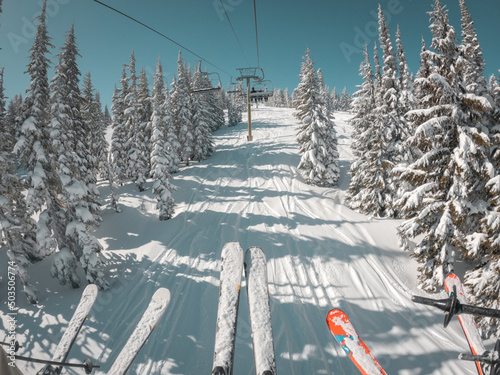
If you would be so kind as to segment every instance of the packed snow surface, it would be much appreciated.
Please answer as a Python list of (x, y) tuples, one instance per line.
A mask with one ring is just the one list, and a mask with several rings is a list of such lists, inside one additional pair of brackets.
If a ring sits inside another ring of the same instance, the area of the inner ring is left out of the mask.
[[(374, 219), (354, 212), (342, 204), (349, 181), (348, 170), (352, 160), (350, 114), (335, 113), (339, 144), (341, 177), (337, 188), (320, 188), (305, 184), (297, 170), (300, 158), (296, 141), (297, 122), (290, 109), (260, 107), (252, 112), (254, 142), (247, 142), (247, 123), (215, 132), (216, 153), (208, 160), (182, 168), (171, 181), (179, 188), (173, 195), (177, 205), (174, 218), (159, 222), (150, 180), (147, 191), (140, 193), (132, 183), (119, 188), (121, 213), (114, 212), (107, 201), (102, 214), (104, 221), (96, 234), (104, 247), (111, 291), (101, 292), (68, 358), (75, 363), (88, 357), (101, 366), (100, 374), (107, 373), (139, 321), (155, 291), (160, 287), (169, 288), (172, 298), (167, 310), (130, 369), (129, 374), (209, 374), (212, 366), (219, 288), (220, 256), (225, 242), (238, 241), (245, 250), (252, 246), (260, 246), (266, 254), (277, 370), (278, 374), (296, 375), (313, 374), (356, 375), (357, 370), (330, 333), (325, 321), (329, 309), (339, 308), (346, 312), (357, 331), (387, 373), (404, 375), (475, 374), (474, 364), (456, 359), (459, 353), (469, 350), (457, 319), (444, 329), (442, 312), (411, 302), (412, 294), (424, 295), (416, 287), (416, 264), (398, 246), (396, 227), (399, 221)], [(31, 267), (31, 281), (39, 287), (40, 305), (27, 305), (21, 291), (17, 291), (18, 316), (17, 336), (22, 345), (19, 354), (50, 359), (81, 297), (82, 288), (73, 290), (50, 278), (51, 258)], [(239, 314), (234, 373), (254, 375), (254, 366), (248, 309), (242, 305)], [(24, 374), (33, 374), (41, 365), (17, 362)], [(6, 301), (1, 292), (1, 320), (7, 328)], [(242, 285), (240, 305), (247, 301), (246, 288)], [(104, 182), (100, 188), (103, 197), (107, 197), (109, 190)], [(6, 280), (7, 266), (1, 266), (0, 275)], [(1, 253), (0, 264), (7, 265), (6, 254)], [(65, 368), (65, 374), (78, 374), (77, 370)], [(5, 281), (0, 287), (6, 291)]]

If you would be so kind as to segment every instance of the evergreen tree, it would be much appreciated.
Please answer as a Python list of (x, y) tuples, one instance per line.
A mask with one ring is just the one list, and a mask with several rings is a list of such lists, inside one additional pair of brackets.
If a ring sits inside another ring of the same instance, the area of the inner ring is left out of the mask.
[(181, 52), (179, 52), (177, 64), (178, 64), (177, 73), (177, 80), (173, 85), (171, 99), (173, 114), (172, 112), (174, 125), (176, 129), (176, 133), (180, 147), (180, 159), (184, 161), (189, 165), (189, 159), (193, 151), (193, 136), (191, 120), (191, 115), (192, 111), (190, 107), (190, 77), (182, 57)]
[[(197, 93), (195, 92), (191, 94), (191, 106), (192, 114), (191, 121), (193, 129), (193, 151), (191, 157), (192, 160), (201, 161), (206, 159), (213, 153), (214, 149), (213, 139), (210, 127), (210, 109), (208, 101), (207, 102), (209, 92), (205, 93)], [(201, 72), (201, 63), (195, 73), (193, 79), (193, 89), (196, 90), (205, 87), (203, 72)]]
[(332, 186), (336, 184), (339, 178), (337, 139), (333, 121), (327, 117), (324, 112), (325, 104), (320, 93), (319, 81), (314, 67), (314, 63), (310, 56), (310, 51), (308, 48), (301, 67), (300, 82), (297, 88), (297, 96), (294, 104), (296, 109), (295, 116), (300, 120), (301, 124), (298, 131), (297, 140), (300, 145), (300, 152), (302, 155), (298, 168), (308, 183), (321, 186)]
[(434, 51), (424, 51), (425, 65), (433, 61), (428, 77), (423, 76), (422, 68), (415, 85), (419, 93), (416, 110), (410, 111), (407, 116), (415, 133), (408, 139), (407, 144), (419, 150), (421, 156), (400, 173), (400, 177), (416, 188), (404, 194), (398, 205), (407, 220), (398, 228), (403, 248), (409, 249), (409, 238), (421, 236), (412, 253), (412, 257), (422, 264), (419, 268), (419, 286), (426, 291), (436, 291), (440, 289), (447, 274), (453, 271), (455, 258), (466, 251), (466, 235), (475, 233), (484, 214), (485, 180), (484, 171), (490, 170), (488, 159), (489, 138), (479, 120), (478, 112), (484, 111), (477, 101), (471, 102), (462, 95), (462, 80), (458, 73), (460, 60), (454, 29), (449, 23), (447, 11), (438, 0), (434, 0), (433, 11), (429, 13), (432, 22), (430, 27), (433, 37), (431, 47)]
[(107, 104), (106, 104), (104, 108), (103, 118), (104, 120), (104, 127), (106, 133), (106, 129), (112, 125), (112, 117), (110, 114)]
[(164, 80), (161, 63), (158, 59), (156, 74), (154, 78), (152, 104), (153, 111), (151, 124), (152, 128), (152, 137), (153, 145), (151, 157), (152, 171), (152, 176), (155, 181), (153, 187), (153, 191), (157, 200), (157, 207), (160, 211), (159, 216), (159, 220), (168, 220), (173, 216), (175, 204), (172, 195), (172, 191), (176, 189), (170, 183), (171, 177), (169, 171), (171, 163), (171, 156), (168, 154), (173, 150), (168, 141), (167, 133), (168, 127), (166, 122), (168, 119), (166, 111), (167, 99), (165, 93)]
[(113, 128), (111, 143), (112, 165), (118, 183), (123, 184), (127, 178), (127, 159), (128, 161), (127, 145), (128, 133), (126, 125), (125, 108), (125, 100), (128, 90), (128, 86), (125, 67), (122, 72), (121, 83), (121, 88), (119, 89), (115, 86), (114, 94), (112, 100), (112, 110), (113, 114), (112, 119), (112, 130)]
[(93, 86), (90, 73), (88, 72), (84, 77), (82, 90), (81, 113), (82, 119), (84, 123), (84, 127), (88, 130), (85, 136), (85, 143), (89, 146), (87, 159), (89, 164), (88, 167), (90, 168), (89, 172), (96, 176), (102, 168), (103, 161), (102, 159), (106, 160), (106, 153), (107, 145), (102, 127), (102, 119), (100, 106), (95, 99), (97, 95)]
[(339, 104), (339, 110), (342, 111), (349, 111), (351, 107), (351, 98), (350, 98), (346, 88), (345, 86), (341, 94)]
[(143, 170), (144, 178), (151, 175), (151, 166), (149, 160), (152, 150), (150, 121), (152, 114), (152, 105), (145, 68), (142, 66), (139, 80), (137, 97), (138, 103), (138, 130), (135, 141), (138, 152), (137, 168), (142, 168)]
[(340, 110), (340, 97), (337, 91), (336, 87), (335, 86), (331, 93), (332, 103), (332, 108), (334, 112)]
[(407, 63), (407, 59), (402, 42), (400, 28), (398, 24), (396, 35), (397, 55), (397, 59), (399, 62), (399, 71), (398, 90), (399, 94), (398, 101), (401, 114), (405, 114), (408, 111), (414, 109), (415, 105), (415, 101), (413, 93), (413, 85), (411, 77)]
[(382, 69), (380, 63), (379, 53), (377, 44), (375, 41), (374, 46), (374, 76), (375, 98), (375, 102), (377, 107), (383, 103), (382, 75), (381, 71)]
[(21, 117), (23, 104), (23, 100), (21, 94), (16, 94), (10, 101), (7, 107), (7, 111), (4, 120), (4, 124), (6, 133), (4, 134), (8, 135), (9, 142), (11, 142), (10, 150), (12, 151), (15, 143), (16, 135), (20, 126), (19, 121)]
[(61, 190), (60, 183), (54, 164), (55, 154), (51, 143), (50, 114), (50, 99), (47, 72), (50, 62), (46, 56), (49, 47), (53, 48), (47, 33), (46, 22), (46, 0), (43, 5), (41, 14), (37, 17), (39, 21), (34, 42), (29, 59), (28, 72), (31, 78), (20, 119), (20, 134), (15, 147), (15, 151), (19, 157), (19, 166), (26, 169), (28, 186), (26, 201), (29, 215), (40, 213), (37, 225), (37, 258), (42, 258), (51, 254), (58, 245), (52, 236), (53, 232), (57, 240), (61, 240), (63, 235), (59, 222), (61, 205), (58, 196)]
[[(227, 105), (228, 109), (228, 126), (232, 127), (238, 124), (238, 120), (237, 116), (238, 116), (236, 107), (234, 99), (234, 93), (230, 93), (229, 95), (228, 93), (228, 101)], [(228, 92), (229, 90), (229, 85), (228, 87)]]
[(271, 98), (271, 102), (273, 106), (278, 107), (284, 107), (285, 105), (285, 101), (284, 94), (282, 89), (275, 89), (272, 97)]
[(28, 268), (32, 264), (31, 260), (36, 248), (36, 224), (27, 214), (24, 198), (22, 193), (25, 188), (15, 172), (15, 165), (12, 151), (14, 143), (14, 138), (11, 129), (6, 120), (4, 87), (3, 82), (3, 67), (0, 71), (0, 224), (1, 232), (8, 249), (7, 253), (10, 261), (9, 266), (15, 270), (17, 278), (21, 283), (25, 294), (30, 303), (37, 303), (38, 300), (36, 290), (29, 282)]
[[(332, 100), (330, 96), (330, 92), (329, 87), (325, 84), (322, 71), (320, 67), (317, 72), (318, 76), (320, 90), (320, 94), (325, 105), (324, 111), (325, 115), (329, 118), (333, 118), (333, 104)], [(282, 105), (284, 108), (284, 95), (282, 91), (282, 101), (283, 105)], [(349, 97), (348, 100), (349, 102)]]
[[(144, 191), (146, 179), (150, 169), (148, 165), (149, 163), (149, 158), (147, 142), (145, 138), (147, 124), (146, 113), (147, 109), (140, 107), (146, 102), (147, 98), (142, 97), (139, 104), (139, 91), (142, 89), (137, 85), (136, 62), (133, 50), (128, 67), (130, 74), (128, 78), (128, 90), (125, 99), (125, 125), (128, 135), (126, 145), (128, 166), (127, 175), (135, 184), (140, 191)], [(145, 95), (143, 86), (141, 95)], [(146, 92), (147, 90), (147, 81), (146, 83)]]
[[(500, 138), (498, 108), (498, 100), (495, 104), (495, 89), (491, 90), (491, 85), (495, 86), (495, 81), (491, 82), (489, 93), (484, 74), (485, 64), (472, 19), (464, 0), (460, 0), (462, 28), (462, 43), (460, 47), (460, 53), (463, 58), (463, 66), (461, 72), (466, 93), (461, 102), (464, 113), (464, 120), (471, 129), (475, 142), (479, 142), (477, 133), (483, 136), (480, 145), (487, 150), (479, 150), (488, 154), (493, 165), (491, 169), (482, 159), (475, 161), (482, 163), (482, 180), (477, 181), (474, 187), (476, 193), (486, 191), (483, 197), (488, 203), (487, 211), (480, 209), (481, 218), (479, 228), (470, 228), (465, 242), (466, 248), (465, 257), (476, 264), (475, 268), (466, 274), (464, 282), (471, 295), (471, 303), (490, 308), (500, 308), (498, 300), (500, 288), (498, 281), (500, 272), (500, 240), (499, 236), (500, 226)], [(481, 328), (484, 336), (497, 335), (500, 331), (500, 320), (490, 318), (480, 318), (475, 320)], [(483, 132), (490, 135), (491, 146), (488, 150), (488, 141)], [(484, 179), (487, 180), (485, 186), (482, 185)]]
[(225, 120), (223, 108), (222, 104), (223, 102), (220, 92), (208, 92), (205, 96), (206, 105), (209, 110), (210, 116), (209, 125), (212, 132), (213, 132), (225, 125)]
[(484, 75), (485, 63), (482, 54), (482, 52), (472, 18), (466, 5), (465, 0), (459, 0), (461, 12), (462, 32), (462, 44), (460, 48), (460, 52), (464, 59), (464, 66), (462, 69), (463, 78), (467, 92), (479, 95), (484, 95), (486, 92), (487, 81)]
[[(22, 286), (29, 303), (35, 304), (38, 302), (37, 291), (35, 287), (29, 283), (29, 278), (28, 269), (34, 261), (38, 260), (38, 255), (36, 239), (36, 222), (28, 215), (23, 192), (26, 188), (22, 181), (15, 172), (13, 155), (10, 149), (5, 149), (6, 143), (0, 142), (0, 229), (8, 250), (9, 264), (15, 271), (17, 280), (19, 280)], [(0, 137), (6, 135), (2, 127)]]
[[(288, 88), (285, 88), (284, 92), (285, 106), (287, 108), (291, 108), (293, 107), (292, 100)], [(334, 110), (333, 103), (333, 99), (330, 95), (331, 101), (331, 106), (333, 112)]]
[(237, 92), (230, 93), (229, 97), (231, 112), (228, 112), (228, 126), (234, 126), (242, 121), (242, 114), (245, 104), (242, 95), (239, 93), (243, 93), (243, 83), (240, 81), (233, 90)]
[(365, 174), (371, 161), (370, 148), (373, 142), (372, 124), (374, 123), (375, 95), (374, 78), (372, 67), (370, 63), (367, 47), (366, 45), (363, 54), (365, 59), (360, 66), (360, 75), (363, 79), (363, 83), (359, 86), (359, 90), (354, 93), (353, 108), (354, 116), (351, 121), (353, 129), (353, 141), (351, 145), (355, 159), (351, 166), (350, 171), (351, 179), (346, 197), (346, 204), (352, 209), (370, 214), (375, 211), (372, 208), (374, 200), (370, 194), (365, 194), (369, 191), (367, 188), (373, 185), (375, 181), (371, 180), (371, 175)]
[(89, 74), (85, 77), (83, 97), (78, 86), (80, 73), (76, 61), (78, 55), (73, 25), (68, 34), (56, 67), (56, 72), (51, 82), (52, 95), (51, 100), (52, 118), (51, 125), (54, 136), (54, 149), (57, 150), (59, 176), (62, 186), (62, 197), (65, 209), (65, 235), (64, 242), (59, 241), (59, 250), (54, 257), (51, 273), (63, 284), (69, 283), (76, 288), (80, 282), (76, 269), (76, 260), (80, 262), (86, 274), (87, 281), (106, 289), (107, 285), (102, 271), (103, 263), (99, 255), (102, 249), (100, 243), (91, 233), (100, 223), (98, 196), (95, 165), (91, 144), (93, 140), (90, 134), (96, 131), (93, 127), (93, 91)]
[[(104, 179), (108, 179), (108, 161), (109, 145), (106, 139), (106, 131), (108, 126), (110, 123), (109, 111), (107, 114), (107, 119), (105, 112), (102, 111), (102, 106), (99, 92), (95, 92), (95, 97), (94, 110), (98, 125), (96, 129), (96, 134), (92, 134), (91, 141), (97, 144), (96, 148), (95, 146), (96, 152), (94, 156), (96, 164), (96, 169), (98, 172), (98, 176)], [(107, 108), (104, 109), (107, 111)]]
[[(175, 106), (172, 100), (172, 97), (166, 83), (165, 86), (165, 113), (166, 135), (167, 144), (168, 152), (167, 157), (168, 155), (168, 170), (170, 174), (175, 173), (179, 171), (180, 159), (180, 144), (178, 138), (176, 125), (174, 115), (175, 110), (174, 109)], [(172, 87), (175, 87), (175, 76), (172, 85)], [(172, 94), (173, 94), (173, 89), (171, 90)]]

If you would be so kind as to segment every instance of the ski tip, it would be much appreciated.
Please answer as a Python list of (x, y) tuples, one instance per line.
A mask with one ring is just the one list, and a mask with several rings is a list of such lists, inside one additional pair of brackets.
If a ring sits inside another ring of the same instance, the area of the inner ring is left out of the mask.
[(451, 273), (445, 278), (444, 282), (444, 285), (447, 292), (448, 294), (452, 288), (452, 285), (458, 285), (458, 283), (461, 284), (460, 278), (456, 275), (452, 273)]
[(341, 310), (336, 308), (331, 310), (330, 310), (327, 317), (334, 316), (345, 315), (345, 313)]
[(264, 252), (260, 247), (255, 247), (255, 246), (247, 249), (245, 253), (245, 263), (251, 263), (252, 259), (261, 259), (266, 262), (266, 256)]
[(161, 287), (157, 289), (152, 298), (160, 298), (170, 300), (171, 294), (168, 288)]
[(98, 292), (98, 288), (96, 284), (88, 284), (85, 288), (83, 293), (86, 294), (97, 294)]

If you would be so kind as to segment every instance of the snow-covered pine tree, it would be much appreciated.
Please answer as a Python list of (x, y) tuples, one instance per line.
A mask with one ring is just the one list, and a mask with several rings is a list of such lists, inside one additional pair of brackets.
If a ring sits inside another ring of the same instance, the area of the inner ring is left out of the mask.
[(242, 115), (244, 104), (242, 95), (243, 91), (243, 85), (241, 81), (232, 89), (237, 92), (229, 93), (229, 99), (230, 105), (229, 103), (230, 113), (228, 110), (228, 126), (234, 126), (238, 124), (238, 123), (242, 121)]
[[(323, 74), (321, 68), (319, 68), (317, 72), (319, 83), (320, 90), (320, 94), (325, 105), (324, 114), (329, 118), (334, 118), (333, 113), (333, 106), (332, 99), (330, 95), (330, 91), (329, 87), (325, 84)], [(281, 92), (283, 105), (282, 105), (284, 108), (284, 94), (285, 93)], [(347, 95), (347, 90), (346, 93)], [(349, 100), (350, 102), (350, 97)]]
[(342, 90), (339, 102), (339, 110), (342, 111), (349, 111), (351, 107), (351, 99), (347, 91), (347, 89), (345, 86), (343, 90)]
[[(213, 132), (225, 125), (225, 120), (223, 108), (223, 100), (221, 92), (208, 92), (205, 96), (206, 105), (209, 110), (210, 116), (209, 124), (212, 132)], [(211, 84), (207, 77), (205, 77), (206, 85), (210, 86)]]
[(86, 139), (84, 143), (89, 146), (87, 159), (89, 171), (87, 171), (95, 176), (99, 173), (100, 162), (107, 157), (101, 153), (106, 151), (106, 143), (104, 134), (102, 130), (102, 126), (101, 110), (98, 106), (96, 100), (96, 94), (92, 83), (90, 71), (84, 75), (81, 97), (81, 116), (84, 123), (84, 127), (89, 130), (85, 135)]
[(24, 293), (30, 303), (37, 303), (37, 296), (36, 289), (29, 282), (28, 268), (32, 263), (30, 259), (36, 247), (36, 224), (27, 214), (23, 193), (26, 187), (22, 185), (22, 181), (15, 172), (15, 165), (12, 151), (14, 144), (14, 139), (10, 126), (6, 123), (5, 102), (3, 79), (4, 68), (0, 72), (0, 221), (1, 235), (8, 249), (9, 264), (15, 271), (18, 279), (22, 284)]
[(428, 77), (423, 76), (421, 70), (415, 84), (418, 94), (417, 110), (408, 112), (407, 117), (415, 132), (406, 143), (418, 149), (421, 156), (400, 173), (400, 177), (415, 188), (404, 194), (398, 204), (403, 216), (409, 218), (398, 227), (402, 246), (409, 250), (409, 239), (419, 236), (419, 240), (412, 252), (412, 257), (422, 264), (419, 268), (419, 287), (427, 291), (436, 291), (442, 288), (444, 276), (453, 271), (455, 258), (466, 251), (466, 236), (477, 231), (486, 206), (485, 197), (485, 172), (492, 169), (488, 159), (489, 138), (477, 115), (476, 108), (481, 110), (477, 101), (472, 102), (462, 95), (463, 82), (459, 73), (459, 51), (454, 29), (449, 23), (447, 11), (438, 0), (434, 0), (433, 11), (429, 12), (433, 37), (431, 47), (434, 51), (423, 51), (423, 58), (433, 62)]
[(177, 65), (177, 80), (174, 82), (172, 90), (171, 99), (173, 113), (172, 114), (180, 147), (179, 151), (181, 161), (185, 161), (189, 165), (189, 159), (193, 151), (193, 137), (191, 121), (191, 114), (192, 112), (190, 107), (191, 103), (190, 98), (190, 77), (180, 51), (179, 50)]
[[(492, 150), (492, 158), (496, 171), (495, 176), (490, 179), (486, 185), (488, 196), (489, 208), (485, 216), (481, 221), (481, 232), (474, 235), (469, 236), (468, 241), (469, 257), (479, 262), (477, 267), (466, 274), (464, 282), (468, 292), (470, 303), (479, 305), (490, 308), (500, 309), (500, 287), (499, 283), (500, 267), (500, 129), (496, 129), (498, 130), (491, 136), (493, 145)], [(500, 334), (500, 323), (498, 319), (482, 317), (476, 317), (476, 322), (480, 328), (484, 337), (497, 336)]]
[[(191, 95), (191, 108), (192, 112), (191, 117), (191, 121), (193, 129), (193, 150), (190, 159), (197, 161), (201, 161), (206, 159), (213, 153), (214, 149), (213, 139), (210, 127), (211, 114), (208, 99), (210, 92), (204, 93), (199, 93), (193, 92)], [(206, 87), (206, 82), (203, 74), (201, 71), (201, 62), (197, 68), (192, 81), (192, 86), (194, 91)]]
[(139, 103), (139, 90), (137, 82), (136, 65), (136, 61), (134, 51), (132, 51), (128, 68), (130, 74), (128, 78), (128, 87), (127, 94), (125, 98), (125, 108), (124, 112), (125, 118), (125, 125), (128, 136), (125, 144), (127, 152), (127, 175), (135, 184), (140, 191), (144, 191), (146, 179), (150, 169), (148, 165), (149, 161), (148, 147), (146, 146), (145, 131), (148, 119), (144, 122), (140, 116), (145, 115)]
[(125, 68), (122, 71), (121, 88), (115, 87), (112, 99), (112, 133), (111, 144), (112, 164), (116, 179), (118, 183), (123, 184), (126, 180), (127, 161), (128, 159), (126, 145), (128, 134), (126, 127), (125, 110), (125, 98), (128, 87), (126, 80), (126, 73)]
[(272, 98), (271, 96), (272, 104), (273, 106), (278, 107), (285, 107), (285, 99), (284, 94), (282, 89), (275, 89), (275, 93), (274, 91)]
[(21, 116), (23, 103), (22, 95), (16, 94), (10, 101), (7, 107), (7, 111), (4, 119), (4, 123), (6, 134), (9, 134), (10, 139), (12, 143), (12, 147), (9, 149), (12, 150), (13, 149), (15, 141), (19, 126), (19, 120)]
[(461, 70), (466, 88), (467, 92), (478, 95), (485, 95), (487, 91), (487, 81), (484, 75), (485, 63), (482, 55), (482, 51), (479, 43), (478, 38), (471, 15), (466, 5), (465, 0), (459, 0), (460, 8), (461, 9), (462, 43), (460, 47), (460, 51), (464, 61), (464, 65)]
[(374, 56), (373, 54), (374, 62), (374, 76), (375, 98), (375, 102), (377, 107), (383, 103), (382, 80), (382, 67), (381, 69), (379, 54), (377, 42), (374, 42)]
[(170, 175), (179, 171), (180, 162), (181, 158), (180, 153), (180, 148), (181, 146), (179, 142), (177, 125), (175, 119), (175, 115), (176, 109), (174, 90), (176, 83), (176, 78), (174, 74), (173, 80), (171, 85), (172, 89), (169, 91), (166, 83), (165, 86), (165, 118), (167, 137), (167, 141), (169, 145), (170, 149), (168, 154), (170, 158), (169, 161), (169, 169)]
[[(36, 222), (28, 215), (23, 192), (26, 188), (21, 180), (17, 175), (14, 168), (15, 164), (11, 149), (5, 149), (6, 142), (0, 142), (0, 229), (6, 245), (10, 264), (15, 271), (17, 280), (19, 280), (22, 286), (29, 303), (36, 304), (38, 300), (36, 288), (29, 283), (29, 275), (28, 270), (33, 261), (38, 260), (38, 256), (36, 240)], [(5, 134), (2, 127), (0, 131), (2, 139)]]
[(52, 118), (51, 125), (54, 142), (54, 149), (57, 150), (59, 176), (62, 186), (62, 197), (65, 209), (65, 237), (64, 242), (59, 241), (59, 251), (55, 254), (51, 271), (53, 277), (57, 277), (62, 284), (70, 283), (75, 288), (81, 283), (76, 272), (76, 260), (78, 260), (84, 269), (87, 281), (106, 289), (107, 285), (102, 271), (103, 263), (99, 255), (102, 248), (99, 242), (91, 233), (100, 223), (98, 199), (99, 195), (96, 184), (96, 173), (91, 144), (93, 140), (90, 133), (96, 131), (93, 127), (93, 91), (89, 75), (85, 77), (83, 97), (78, 86), (80, 73), (76, 61), (78, 55), (73, 25), (67, 35), (66, 42), (61, 51), (55, 74), (51, 82), (52, 95), (51, 100)]
[(142, 178), (150, 176), (151, 172), (150, 157), (152, 150), (151, 138), (152, 134), (150, 126), (149, 127), (152, 113), (152, 106), (148, 83), (145, 68), (141, 66), (141, 70), (137, 90), (137, 99), (138, 107), (137, 111), (138, 121), (138, 132), (135, 134), (136, 138), (136, 147), (138, 151), (138, 158), (136, 164), (137, 169), (142, 167), (144, 176)]
[[(292, 99), (288, 89), (288, 86), (284, 91), (285, 107), (288, 108), (293, 108)], [(333, 99), (330, 95), (331, 101), (332, 99), (331, 104), (332, 111), (334, 111), (333, 103)]]
[(310, 51), (308, 47), (301, 67), (300, 82), (296, 90), (297, 96), (294, 104), (296, 109), (295, 115), (300, 121), (297, 138), (302, 156), (298, 168), (307, 183), (322, 186), (335, 186), (339, 178), (337, 139), (334, 122), (324, 114), (325, 104), (320, 93), (319, 81), (314, 67), (314, 63), (310, 56)]
[(151, 121), (153, 146), (151, 155), (152, 177), (155, 181), (153, 187), (153, 193), (156, 197), (160, 220), (168, 220), (173, 216), (175, 204), (172, 195), (172, 191), (176, 189), (170, 182), (171, 177), (169, 171), (171, 167), (171, 156), (172, 148), (168, 141), (168, 126), (166, 122), (169, 120), (166, 112), (167, 98), (165, 94), (167, 91), (164, 84), (164, 79), (160, 60), (158, 60), (156, 72), (154, 78), (152, 104), (152, 116)]
[(405, 53), (401, 37), (401, 32), (398, 24), (396, 35), (397, 57), (399, 64), (399, 68), (398, 91), (399, 94), (398, 101), (400, 109), (400, 113), (404, 115), (409, 110), (415, 109), (415, 100), (413, 90), (413, 84), (410, 72), (407, 63), (406, 53)]
[(34, 43), (30, 50), (28, 73), (31, 78), (20, 119), (21, 126), (19, 130), (20, 134), (14, 150), (19, 155), (19, 166), (27, 171), (27, 177), (28, 187), (26, 201), (29, 215), (40, 213), (37, 225), (38, 258), (43, 258), (51, 254), (56, 248), (57, 244), (52, 235), (58, 240), (62, 240), (65, 233), (61, 233), (61, 227), (59, 222), (61, 205), (58, 197), (61, 188), (55, 165), (55, 154), (51, 143), (50, 114), (50, 99), (47, 72), (50, 62), (46, 56), (49, 47), (53, 48), (47, 33), (46, 22), (46, 0), (42, 7), (42, 12), (37, 18), (38, 24)]
[[(69, 217), (68, 199), (66, 192), (73, 184), (73, 179), (81, 176), (80, 164), (82, 163), (81, 156), (81, 147), (76, 149), (78, 145), (74, 145), (76, 137), (74, 133), (76, 128), (82, 128), (83, 124), (80, 112), (81, 99), (79, 87), (79, 71), (76, 64), (77, 51), (74, 36), (74, 30), (72, 26), (67, 36), (67, 40), (61, 52), (58, 56), (58, 62), (55, 69), (55, 73), (50, 82), (51, 100), (51, 118), (50, 127), (52, 144), (58, 176), (58, 184), (60, 184), (60, 196), (62, 200), (61, 206), (65, 207), (64, 213), (62, 209), (57, 216), (59, 231), (60, 235), (57, 242), (58, 250), (54, 257), (51, 272), (52, 276), (58, 279), (62, 285), (69, 284), (76, 289), (80, 284), (80, 279), (77, 273), (77, 247), (67, 235), (66, 228)], [(89, 166), (85, 165), (85, 169)]]
[(488, 93), (491, 97), (493, 100), (494, 105), (496, 109), (500, 109), (500, 84), (497, 80), (494, 74), (493, 73), (490, 77), (488, 85)]
[(340, 97), (337, 91), (336, 87), (335, 86), (331, 93), (332, 103), (332, 108), (334, 112), (337, 111), (339, 111), (340, 107)]
[[(493, 164), (490, 169), (484, 164), (482, 177), (488, 179), (485, 186), (486, 192), (484, 199), (489, 203), (485, 213), (481, 206), (480, 212), (485, 216), (481, 219), (479, 228), (476, 233), (472, 229), (466, 237), (466, 257), (478, 265), (473, 270), (465, 275), (464, 284), (469, 289), (471, 303), (491, 308), (500, 308), (499, 297), (500, 285), (499, 281), (500, 267), (500, 170), (500, 133), (499, 118), (493, 92), (487, 88), (487, 81), (484, 75), (485, 64), (475, 28), (470, 14), (464, 0), (460, 0), (462, 28), (462, 43), (459, 48), (463, 63), (461, 73), (466, 92), (462, 100), (462, 108), (464, 112), (464, 118), (473, 131), (472, 136), (478, 141), (477, 133), (489, 133), (492, 144), (491, 148), (486, 150)], [(498, 335), (500, 331), (500, 320), (488, 318), (476, 318), (484, 336)], [(482, 181), (478, 181), (474, 189), (483, 190)], [(485, 135), (481, 141), (481, 146), (487, 146), (487, 140)]]
[[(230, 127), (234, 126), (238, 124), (237, 115), (237, 111), (236, 106), (234, 100), (234, 93), (229, 93), (228, 96), (228, 101), (227, 106), (228, 112), (228, 126)], [(228, 91), (230, 90), (228, 84)]]
[[(108, 179), (108, 169), (109, 145), (106, 139), (106, 134), (107, 128), (110, 123), (109, 111), (107, 114), (108, 118), (103, 111), (99, 92), (95, 91), (95, 102), (94, 109), (99, 126), (95, 135), (94, 136), (94, 141), (99, 145), (96, 148), (97, 153), (94, 156), (97, 165), (98, 177), (104, 179)], [(107, 111), (107, 108), (104, 109)]]
[(368, 191), (364, 188), (374, 185), (365, 171), (370, 162), (370, 157), (369, 148), (373, 141), (371, 128), (374, 121), (375, 97), (374, 76), (366, 45), (363, 52), (364, 60), (360, 66), (360, 75), (363, 79), (363, 83), (357, 87), (360, 89), (354, 93), (353, 108), (354, 115), (351, 122), (353, 128), (351, 148), (356, 159), (351, 165), (350, 170), (351, 179), (346, 196), (346, 204), (351, 208), (358, 211), (363, 212), (365, 207), (371, 207), (373, 201), (369, 195), (365, 194)]

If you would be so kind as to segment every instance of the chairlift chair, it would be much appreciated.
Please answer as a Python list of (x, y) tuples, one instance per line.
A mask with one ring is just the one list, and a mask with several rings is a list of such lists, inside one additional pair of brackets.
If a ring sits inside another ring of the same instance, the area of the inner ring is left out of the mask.
[(265, 102), (271, 96), (273, 96), (274, 91), (274, 87), (271, 81), (269, 80), (255, 80), (252, 85), (252, 88), (250, 92), (250, 96), (251, 98), (255, 98), (255, 100), (263, 99)]
[[(202, 76), (206, 77), (207, 79), (207, 84), (209, 80), (210, 82), (210, 86), (200, 88), (196, 88), (191, 91), (194, 93), (202, 93), (218, 91), (222, 89), (222, 81), (221, 83), (220, 75), (216, 72), (201, 72)], [(216, 77), (215, 80), (209, 77), (213, 75), (217, 76)]]
[(239, 94), (244, 95), (244, 92), (242, 88), (240, 89), (238, 89), (239, 82), (235, 82), (233, 81), (233, 77), (232, 75), (230, 81), (229, 85), (233, 88), (232, 89), (228, 89), (227, 92), (229, 94)]

